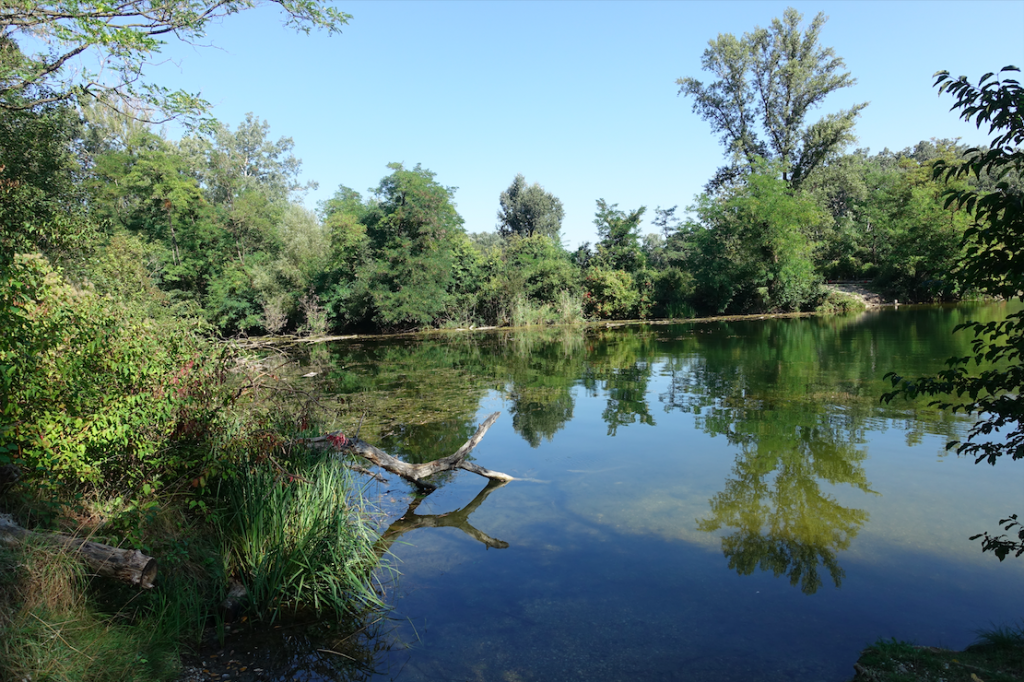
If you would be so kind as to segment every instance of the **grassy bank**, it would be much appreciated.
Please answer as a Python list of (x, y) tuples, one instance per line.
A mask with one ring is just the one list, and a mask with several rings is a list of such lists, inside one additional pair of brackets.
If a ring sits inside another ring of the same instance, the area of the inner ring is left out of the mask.
[[(366, 505), (346, 468), (336, 459), (303, 450), (280, 459), (248, 462), (204, 497), (206, 511), (189, 510), (184, 494), (161, 494), (147, 503), (147, 512), (115, 534), (106, 530), (96, 517), (79, 517), (77, 529), (66, 507), (55, 525), (98, 542), (135, 546), (158, 559), (159, 571), (155, 588), (143, 591), (108, 578), (89, 575), (75, 552), (43, 541), (0, 546), (0, 680), (164, 680), (178, 677), (181, 656), (195, 649), (207, 629), (220, 630), (226, 619), (261, 620), (270, 625), (284, 612), (300, 609), (356, 624), (382, 606), (371, 577), (379, 559), (372, 550), (375, 536), (367, 521)], [(224, 603), (231, 585), (235, 585), (234, 601)]]
[(896, 640), (880, 640), (863, 652), (855, 665), (856, 674), (851, 682), (936, 682), (940, 680), (947, 682), (1018, 682), (1024, 679), (1024, 628), (1016, 625), (980, 632), (978, 641), (963, 651), (953, 651), (927, 646), (919, 646)]

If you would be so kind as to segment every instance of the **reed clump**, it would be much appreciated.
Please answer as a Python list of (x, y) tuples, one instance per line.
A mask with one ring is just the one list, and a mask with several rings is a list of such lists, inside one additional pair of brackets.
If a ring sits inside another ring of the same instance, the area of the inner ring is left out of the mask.
[(333, 456), (307, 451), (293, 457), (288, 471), (266, 461), (247, 465), (222, 484), (218, 495), (220, 504), (212, 519), (220, 537), (227, 575), (243, 586), (254, 613), (274, 620), (282, 608), (309, 607), (341, 614), (357, 612), (367, 607), (382, 607), (382, 602), (371, 578), (379, 560), (373, 549), (377, 537), (368, 520), (370, 514), (350, 471)]

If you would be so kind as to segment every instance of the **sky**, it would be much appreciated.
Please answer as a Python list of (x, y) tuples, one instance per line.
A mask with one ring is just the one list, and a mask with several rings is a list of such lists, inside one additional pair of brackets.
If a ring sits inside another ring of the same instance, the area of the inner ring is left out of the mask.
[(388, 172), (387, 163), (422, 164), (445, 186), (456, 187), (455, 203), (469, 233), (494, 231), (499, 197), (519, 172), (559, 198), (564, 205), (563, 244), (570, 249), (597, 238), (593, 218), (597, 198), (626, 210), (647, 206), (644, 232), (657, 231), (649, 223), (657, 206), (688, 208), (725, 157), (718, 139), (677, 90), (676, 79), (689, 76), (708, 81), (699, 63), (709, 40), (727, 32), (738, 36), (770, 23), (791, 5), (804, 15), (805, 24), (820, 11), (829, 17), (818, 40), (842, 58), (857, 85), (831, 94), (808, 121), (861, 102), (870, 102), (857, 123), (858, 148), (900, 150), (932, 138), (959, 138), (967, 144), (983, 144), (991, 137), (949, 111), (953, 98), (937, 96), (933, 74), (942, 69), (972, 80), (1010, 64), (1024, 68), (1024, 0), (881, 2), (598, 2), (576, 1), (338, 2), (335, 7), (353, 16), (340, 34), (302, 34), (283, 27), (276, 5), (259, 6), (210, 25), (203, 47), (169, 42), (146, 76), (163, 85), (200, 94), (213, 104), (212, 115), (233, 129), (251, 112), (269, 124), (271, 138), (290, 137), (303, 164), (301, 181), (320, 185), (303, 197), (309, 209), (332, 196), (342, 183), (366, 195)]

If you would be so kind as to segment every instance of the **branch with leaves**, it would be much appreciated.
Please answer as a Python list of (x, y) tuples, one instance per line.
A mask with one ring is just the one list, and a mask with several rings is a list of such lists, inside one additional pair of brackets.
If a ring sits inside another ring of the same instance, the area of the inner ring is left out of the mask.
[[(123, 0), (119, 2), (55, 0), (44, 4), (33, 0), (5, 0), (0, 6), (0, 109), (23, 110), (57, 102), (97, 99), (114, 103), (119, 101), (152, 107), (169, 117), (198, 115), (209, 105), (197, 95), (168, 89), (143, 80), (143, 69), (162, 49), (164, 37), (171, 35), (184, 42), (195, 43), (204, 37), (207, 23), (259, 5), (259, 0)], [(284, 26), (308, 33), (314, 28), (338, 33), (351, 17), (319, 0), (271, 0), (284, 11)], [(41, 45), (37, 52), (23, 52), (22, 45)], [(86, 56), (95, 56), (95, 67), (87, 67), (83, 61)]]
[[(936, 87), (957, 98), (952, 110), (960, 110), (961, 119), (988, 126), (994, 136), (988, 149), (969, 149), (966, 160), (952, 165), (939, 160), (934, 167), (935, 179), (947, 179), (994, 174), (996, 182), (993, 191), (981, 192), (972, 188), (948, 191), (945, 207), (965, 211), (973, 217), (974, 225), (964, 233), (966, 260), (959, 274), (966, 287), (989, 296), (1024, 300), (1024, 196), (1017, 185), (1006, 181), (1010, 176), (1019, 177), (1024, 168), (1024, 89), (1012, 75), (1020, 69), (1008, 65), (997, 78), (992, 72), (983, 76), (975, 87), (964, 76), (953, 80), (946, 71), (937, 73)], [(933, 396), (936, 407), (977, 417), (965, 440), (948, 442), (947, 448), (992, 464), (1005, 454), (1016, 460), (1024, 458), (1024, 321), (1024, 310), (1009, 314), (1004, 320), (985, 323), (973, 321), (958, 325), (954, 331), (969, 330), (974, 334), (972, 355), (949, 358), (946, 369), (934, 376), (908, 380), (893, 371), (886, 374), (895, 389), (881, 396), (886, 403), (897, 397)], [(1019, 530), (1017, 539), (982, 532), (971, 539), (983, 538), (982, 550), (994, 552), (1000, 560), (1012, 552), (1018, 557), (1024, 554), (1024, 530)], [(1006, 531), (1019, 527), (1016, 514), (999, 522)]]

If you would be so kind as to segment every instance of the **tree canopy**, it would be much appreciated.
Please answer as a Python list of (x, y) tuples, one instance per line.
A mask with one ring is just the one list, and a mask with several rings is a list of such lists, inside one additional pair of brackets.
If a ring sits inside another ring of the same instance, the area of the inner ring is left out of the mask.
[(538, 184), (528, 185), (522, 174), (517, 174), (509, 188), (500, 194), (500, 207), (498, 214), (498, 233), (505, 237), (516, 235), (524, 237), (530, 237), (536, 234), (542, 234), (560, 243), (561, 224), (564, 217), (564, 211), (561, 201)]
[[(960, 118), (988, 128), (995, 135), (987, 149), (971, 149), (963, 162), (936, 164), (935, 177), (956, 178), (990, 174), (998, 178), (993, 190), (985, 193), (973, 188), (951, 190), (945, 203), (972, 214), (975, 224), (964, 233), (967, 260), (959, 274), (965, 285), (984, 294), (1022, 300), (1021, 282), (1024, 271), (1020, 263), (1024, 245), (1024, 193), (1005, 179), (1012, 174), (1018, 177), (1024, 168), (1024, 89), (1012, 75), (1020, 70), (1009, 65), (997, 76), (991, 72), (983, 76), (975, 87), (964, 76), (953, 80), (946, 71), (937, 73), (936, 86), (956, 99), (952, 109), (960, 111)], [(998, 322), (968, 322), (956, 327), (973, 332), (973, 355), (948, 359), (948, 368), (934, 377), (905, 380), (895, 372), (888, 373), (895, 390), (882, 397), (886, 402), (901, 394), (911, 398), (922, 395), (935, 397), (934, 405), (978, 417), (965, 441), (951, 441), (947, 447), (993, 465), (1004, 454), (1016, 460), (1024, 458), (1024, 403), (1019, 399), (1024, 387), (1024, 311), (1017, 311)], [(1016, 539), (982, 533), (973, 538), (983, 537), (983, 550), (995, 552), (1001, 560), (1010, 553), (1024, 554), (1024, 529), (1015, 513), (1000, 522), (1004, 530), (1018, 529)], [(984, 364), (988, 369), (970, 371)]]
[(719, 186), (751, 168), (758, 157), (781, 162), (785, 181), (796, 187), (815, 169), (854, 139), (852, 132), (855, 120), (865, 103), (828, 115), (813, 124), (805, 123), (811, 110), (819, 106), (830, 93), (856, 83), (832, 48), (819, 46), (819, 34), (828, 17), (819, 12), (803, 32), (800, 26), (802, 15), (792, 8), (787, 8), (782, 19), (774, 19), (769, 28), (758, 27), (738, 38), (728, 33), (710, 41), (702, 59), (702, 68), (716, 76), (708, 85), (692, 77), (678, 78), (679, 94), (694, 98), (693, 111), (709, 122), (732, 158), (730, 165), (719, 170), (710, 186)]

